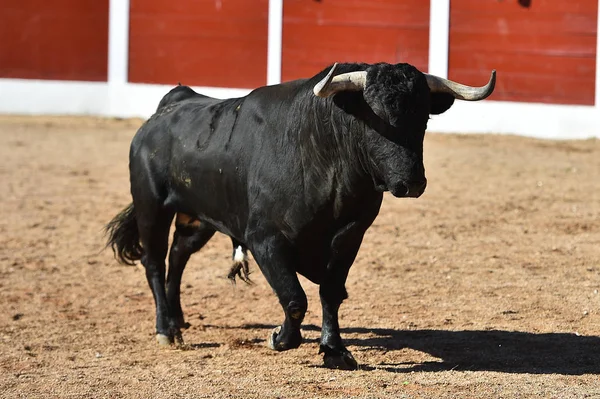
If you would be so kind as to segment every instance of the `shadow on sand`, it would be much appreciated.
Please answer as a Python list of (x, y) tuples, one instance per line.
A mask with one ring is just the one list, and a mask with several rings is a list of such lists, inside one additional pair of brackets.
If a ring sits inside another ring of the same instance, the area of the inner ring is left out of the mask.
[[(390, 364), (377, 365), (377, 369), (382, 369), (392, 372), (408, 372), (417, 371), (432, 372), (449, 370), (492, 371), (508, 373), (557, 374), (569, 375), (600, 374), (600, 337), (582, 336), (563, 333), (546, 333), (542, 334), (494, 330), (484, 331), (406, 330), (355, 328), (342, 328), (342, 336), (365, 334), (365, 337), (351, 337), (345, 339), (346, 345), (362, 347), (367, 350), (393, 351), (408, 348), (426, 353), (442, 360), (438, 362)], [(250, 329), (273, 329), (275, 325), (257, 324), (247, 324), (233, 328)], [(317, 325), (303, 325), (304, 330), (321, 331)], [(371, 370), (376, 368), (368, 365), (361, 365), (362, 370)]]

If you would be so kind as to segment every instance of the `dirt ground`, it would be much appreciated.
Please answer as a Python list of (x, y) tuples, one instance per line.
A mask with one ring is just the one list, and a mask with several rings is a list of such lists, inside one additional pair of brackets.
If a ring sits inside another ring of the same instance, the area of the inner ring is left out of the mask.
[(130, 202), (127, 164), (129, 142), (141, 121), (85, 118), (37, 118), (0, 116), (0, 398), (343, 398), (600, 398), (600, 140), (546, 141), (511, 136), (427, 134), (424, 157), (430, 185), (420, 199), (396, 199), (387, 195), (380, 215), (366, 237), (347, 284), (349, 299), (342, 305), (340, 322), (346, 342), (362, 368), (353, 372), (324, 369), (318, 350), (320, 311), (317, 287), (303, 278), (310, 304), (303, 331), (305, 342), (299, 349), (275, 354), (264, 345), (268, 332), (283, 319), (279, 304), (254, 263), (252, 267), (255, 286), (233, 285), (225, 278), (230, 265), (230, 240), (218, 235), (191, 260), (185, 273), (182, 296), (184, 310), (191, 327), (185, 331), (186, 349), (159, 349), (154, 340), (154, 305), (142, 268), (119, 265), (104, 246), (103, 225)]

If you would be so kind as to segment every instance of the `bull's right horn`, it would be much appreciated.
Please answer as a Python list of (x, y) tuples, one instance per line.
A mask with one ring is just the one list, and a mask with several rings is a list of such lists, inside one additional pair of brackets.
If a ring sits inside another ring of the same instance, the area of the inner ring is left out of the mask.
[(351, 72), (335, 76), (333, 75), (338, 64), (335, 63), (327, 75), (318, 83), (314, 86), (313, 91), (314, 94), (319, 97), (328, 97), (341, 91), (360, 91), (364, 90), (366, 83), (367, 72), (365, 71)]
[(433, 93), (438, 92), (451, 94), (457, 99), (471, 101), (476, 101), (485, 99), (494, 91), (496, 79), (496, 71), (493, 69), (490, 79), (486, 85), (481, 87), (474, 87), (465, 85), (433, 75), (424, 74), (431, 92)]

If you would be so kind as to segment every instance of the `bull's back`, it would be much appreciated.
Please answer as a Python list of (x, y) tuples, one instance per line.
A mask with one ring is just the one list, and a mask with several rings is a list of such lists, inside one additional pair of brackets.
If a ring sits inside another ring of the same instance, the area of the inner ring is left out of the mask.
[(179, 211), (187, 213), (212, 223), (221, 231), (243, 240), (243, 236), (252, 220), (269, 220), (281, 224), (281, 229), (295, 235), (303, 229), (314, 210), (304, 207), (306, 203), (320, 202), (319, 196), (329, 197), (328, 193), (312, 188), (313, 194), (308, 198), (306, 188), (311, 188), (313, 184), (305, 181), (297, 135), (287, 119), (303, 103), (295, 98), (298, 91), (294, 85), (283, 85), (276, 88), (267, 87), (259, 89), (242, 98), (222, 100), (196, 96), (169, 104), (158, 112), (140, 129), (132, 144), (132, 164), (142, 165), (137, 169), (146, 169), (167, 196), (166, 200)]
[(132, 140), (130, 151), (130, 172), (133, 184), (134, 177), (143, 176), (163, 190), (171, 183), (170, 168), (173, 162), (173, 158), (179, 155), (172, 151), (183, 143), (184, 147), (193, 142), (194, 130), (192, 126), (196, 123), (201, 123), (202, 116), (210, 106), (219, 102), (220, 100), (180, 90), (186, 86), (181, 86), (174, 89), (163, 97), (156, 112), (139, 128)]
[(242, 99), (219, 100), (203, 96), (195, 96), (185, 100), (168, 104), (162, 108), (141, 127), (133, 140), (130, 161), (133, 186), (133, 176), (146, 175), (158, 189), (156, 191), (165, 193), (163, 201), (177, 211), (186, 213), (211, 223), (219, 230), (235, 237), (241, 237), (245, 228), (244, 220), (247, 214), (246, 175), (246, 157), (239, 152), (248, 147), (248, 141), (244, 144), (236, 137), (238, 133), (236, 125)]

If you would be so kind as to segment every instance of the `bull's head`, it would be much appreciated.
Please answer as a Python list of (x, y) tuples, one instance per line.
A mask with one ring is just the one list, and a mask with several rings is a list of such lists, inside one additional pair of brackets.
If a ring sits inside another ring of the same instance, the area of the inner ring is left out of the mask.
[[(363, 69), (336, 75), (337, 63), (333, 66), (327, 75), (314, 86), (314, 94), (319, 97), (329, 97), (339, 93), (334, 99), (335, 103), (347, 112), (354, 115), (365, 124), (365, 137), (361, 140), (368, 158), (366, 164), (378, 190), (388, 190), (396, 197), (418, 197), (425, 191), (426, 183), (423, 161), (423, 141), (429, 115), (443, 113), (451, 107), (455, 99), (474, 101), (485, 99), (493, 92), (496, 78), (494, 70), (488, 83), (482, 87), (471, 87), (432, 75), (422, 73), (409, 64), (399, 64), (393, 65), (383, 63), (372, 65), (344, 65), (345, 69)], [(361, 96), (356, 92), (363, 92)]]

